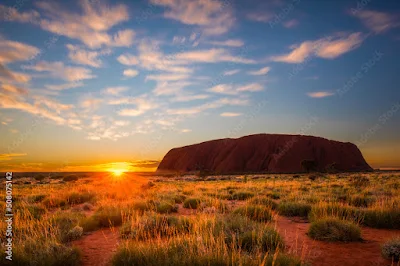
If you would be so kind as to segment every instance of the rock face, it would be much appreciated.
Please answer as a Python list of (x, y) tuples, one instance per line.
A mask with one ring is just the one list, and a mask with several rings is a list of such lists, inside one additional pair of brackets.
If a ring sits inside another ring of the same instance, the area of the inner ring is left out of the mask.
[(201, 143), (173, 149), (166, 154), (158, 167), (157, 172), (190, 172), (202, 170), (218, 174), (237, 173), (253, 173), (260, 172), (283, 173), (289, 173), (304, 172), (304, 168), (302, 165), (303, 160), (313, 161), (315, 171), (325, 171), (329, 165), (334, 164), (334, 168), (338, 171), (371, 171), (372, 169), (366, 162), (357, 146), (351, 143), (345, 143), (312, 136), (272, 134), (258, 134), (243, 137), (236, 139), (222, 139), (209, 141)]

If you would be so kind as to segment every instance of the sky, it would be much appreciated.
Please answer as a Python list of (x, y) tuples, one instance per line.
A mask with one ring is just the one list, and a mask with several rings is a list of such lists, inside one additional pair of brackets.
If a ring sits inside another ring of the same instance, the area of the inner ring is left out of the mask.
[(133, 171), (152, 171), (170, 149), (213, 139), (234, 138), (257, 133), (274, 133), (312, 135), (356, 144), (369, 164), (376, 168), (400, 167), (400, 2), (368, 0), (350, 1), (277, 0), (263, 1), (206, 0), (78, 1), (6, 1), (0, 3), (0, 170), (5, 171), (98, 171), (116, 168)]

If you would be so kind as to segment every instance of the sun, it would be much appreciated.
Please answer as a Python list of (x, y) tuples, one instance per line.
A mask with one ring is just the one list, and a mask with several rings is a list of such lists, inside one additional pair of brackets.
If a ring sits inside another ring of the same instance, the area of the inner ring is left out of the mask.
[(111, 169), (110, 172), (114, 173), (112, 174), (118, 177), (122, 175), (125, 171), (126, 170), (120, 169)]

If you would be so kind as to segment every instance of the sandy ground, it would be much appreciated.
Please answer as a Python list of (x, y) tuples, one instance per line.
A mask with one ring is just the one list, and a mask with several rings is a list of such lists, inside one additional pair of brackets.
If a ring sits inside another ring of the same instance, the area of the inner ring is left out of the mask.
[(331, 266), (335, 265), (358, 266), (382, 266), (391, 265), (391, 261), (388, 261), (382, 258), (380, 250), (380, 245), (387, 240), (395, 236), (400, 236), (400, 230), (394, 230), (376, 229), (365, 227), (362, 228), (362, 242), (341, 243), (335, 242), (331, 243), (313, 240), (306, 235), (310, 224), (302, 222), (295, 222), (288, 218), (279, 216), (278, 215), (276, 223), (277, 230), (284, 238), (290, 253), (294, 254), (311, 262), (313, 266)]
[(111, 265), (110, 261), (119, 244), (119, 228), (108, 228), (96, 231), (84, 236), (79, 240), (75, 241), (73, 244), (81, 249), (83, 254), (82, 257), (82, 266), (100, 266)]
[[(289, 253), (296, 255), (309, 262), (314, 266), (394, 266), (400, 264), (394, 264), (382, 258), (380, 251), (380, 245), (386, 240), (395, 236), (400, 236), (400, 230), (394, 230), (376, 229), (365, 227), (362, 228), (362, 235), (363, 241), (359, 242), (345, 243), (331, 243), (313, 240), (309, 238), (306, 234), (310, 225), (300, 219), (276, 216), (275, 223), (275, 227), (284, 239)], [(74, 242), (73, 245), (80, 247), (83, 254), (83, 266), (99, 266), (110, 265), (110, 261), (119, 243), (119, 228), (108, 229), (108, 228), (93, 232)], [(190, 210), (179, 207), (179, 215), (192, 215), (196, 213), (196, 210)], [(241, 205), (233, 203), (232, 205)]]

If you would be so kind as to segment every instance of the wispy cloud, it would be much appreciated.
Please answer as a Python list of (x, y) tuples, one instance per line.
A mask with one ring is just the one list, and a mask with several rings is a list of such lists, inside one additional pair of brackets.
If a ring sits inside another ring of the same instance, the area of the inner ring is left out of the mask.
[(24, 69), (33, 70), (39, 72), (45, 72), (49, 73), (52, 77), (56, 78), (60, 78), (69, 81), (77, 81), (94, 78), (96, 76), (92, 74), (91, 70), (86, 68), (81, 67), (77, 67), (65, 66), (63, 62), (59, 61), (55, 62), (40, 61), (35, 65), (27, 65), (23, 66)]
[(126, 54), (121, 55), (117, 58), (118, 62), (119, 62), (124, 65), (130, 66), (139, 64), (139, 62), (138, 58), (134, 55), (128, 53)]
[(238, 93), (236, 89), (233, 85), (229, 84), (219, 84), (207, 90), (210, 92), (217, 93), (221, 94), (234, 95)]
[(44, 30), (73, 39), (79, 40), (90, 48), (98, 48), (102, 46), (114, 46), (119, 47), (132, 45), (135, 34), (133, 30), (127, 29), (117, 31), (114, 35), (110, 35), (107, 31), (113, 27), (129, 19), (128, 7), (122, 4), (114, 5), (106, 5), (101, 1), (80, 0), (79, 2), (83, 13), (71, 13), (65, 8), (54, 2), (37, 2), (36, 6), (43, 11), (40, 15), (37, 11), (31, 11), (20, 13), (15, 9), (11, 11), (12, 15), (7, 17), (7, 20), (12, 21), (31, 23), (39, 26)]
[(253, 92), (262, 91), (264, 88), (261, 84), (257, 83), (252, 83), (247, 85), (241, 86), (240, 85), (237, 89), (237, 91), (242, 92)]
[(5, 160), (11, 160), (16, 157), (22, 157), (28, 155), (25, 153), (10, 153), (8, 154), (0, 154), (0, 161)]
[(221, 113), (220, 116), (225, 117), (237, 117), (242, 115), (241, 113), (227, 112), (223, 112), (225, 113)]
[(240, 70), (238, 69), (234, 69), (232, 70), (228, 70), (224, 72), (223, 73), (224, 76), (231, 76), (236, 74), (240, 72)]
[(269, 67), (265, 67), (258, 70), (252, 71), (250, 71), (247, 73), (250, 75), (265, 75), (269, 72), (271, 68)]
[(31, 103), (28, 100), (28, 95), (24, 92), (15, 93), (9, 90), (7, 91), (3, 90), (0, 94), (0, 108), (7, 109), (14, 109), (29, 113), (36, 116), (45, 118), (50, 120), (58, 124), (67, 124), (68, 126), (67, 120), (60, 115), (65, 111), (70, 109), (74, 106), (60, 103), (55, 100), (37, 96), (32, 99), (35, 102)]
[(200, 26), (206, 35), (219, 35), (227, 32), (234, 24), (234, 18), (230, 6), (221, 1), (215, 0), (190, 1), (172, 0), (151, 0), (152, 3), (158, 5), (166, 7), (167, 9), (164, 14), (164, 17), (179, 21), (184, 24)]
[(81, 87), (84, 86), (83, 82), (73, 82), (71, 83), (67, 83), (55, 85), (45, 85), (45, 87), (51, 90), (59, 91), (68, 89)]
[(266, 12), (253, 12), (246, 15), (249, 20), (260, 22), (267, 22), (273, 19), (274, 18), (274, 14)]
[(244, 43), (242, 40), (236, 39), (228, 39), (230, 40), (220, 41), (209, 41), (206, 43), (218, 46), (236, 47), (241, 47), (245, 44)]
[(254, 92), (261, 91), (264, 89), (263, 85), (262, 85), (258, 83), (249, 83), (251, 84), (241, 85), (235, 85), (235, 86), (231, 84), (220, 84), (208, 89), (207, 91), (220, 94), (233, 95), (239, 94), (241, 92)]
[(323, 98), (331, 96), (335, 95), (334, 94), (334, 93), (326, 91), (319, 91), (317, 92), (311, 92), (307, 93), (308, 96), (312, 98)]
[(111, 50), (107, 49), (100, 51), (90, 51), (71, 44), (67, 44), (67, 47), (69, 51), (69, 58), (74, 62), (78, 64), (91, 66), (97, 68), (102, 66), (102, 60), (98, 57), (105, 55), (111, 54)]
[(125, 108), (117, 112), (121, 116), (139, 116), (145, 113), (158, 107), (159, 107), (159, 104), (157, 103), (152, 99), (146, 95), (141, 95), (141, 96), (130, 98), (123, 98), (115, 100), (109, 102), (109, 104), (119, 105), (123, 104), (124, 105), (133, 105), (136, 107), (134, 108)]
[(306, 41), (300, 44), (291, 46), (292, 51), (290, 53), (271, 57), (271, 61), (290, 63), (300, 63), (304, 62), (307, 58), (313, 55), (321, 58), (328, 59), (333, 59), (338, 57), (359, 47), (364, 40), (364, 36), (359, 32), (356, 33), (348, 34), (341, 33), (314, 41)]
[(400, 22), (399, 17), (388, 13), (376, 11), (368, 10), (357, 10), (357, 12), (353, 12), (352, 15), (356, 17), (361, 20), (361, 21), (366, 27), (372, 31), (377, 34), (383, 33), (393, 28), (400, 27)]
[(103, 90), (103, 94), (107, 95), (118, 96), (123, 92), (127, 91), (129, 88), (124, 86), (121, 86), (117, 87), (109, 87)]
[(0, 37), (0, 63), (5, 64), (14, 62), (19, 61), (26, 61), (35, 57), (40, 53), (40, 50), (36, 47), (19, 42), (12, 41), (8, 40), (2, 40)]
[(295, 19), (290, 19), (292, 20), (289, 20), (283, 23), (283, 26), (287, 28), (292, 28), (296, 27), (299, 23), (299, 21)]
[(126, 77), (133, 78), (131, 77), (135, 77), (140, 73), (137, 70), (133, 69), (126, 69), (123, 71), (123, 75)]
[(225, 106), (244, 106), (248, 104), (249, 102), (249, 99), (232, 98), (222, 98), (215, 100), (198, 106), (188, 107), (190, 108), (171, 109), (167, 109), (166, 113), (170, 114), (175, 115), (194, 115), (210, 109), (216, 109)]

